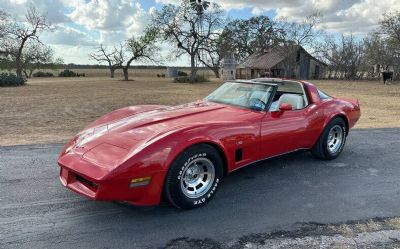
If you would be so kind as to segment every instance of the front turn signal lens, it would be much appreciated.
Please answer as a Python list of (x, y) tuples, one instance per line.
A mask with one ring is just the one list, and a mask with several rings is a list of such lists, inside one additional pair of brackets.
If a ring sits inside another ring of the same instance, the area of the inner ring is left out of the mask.
[(149, 176), (147, 177), (135, 178), (131, 180), (130, 187), (131, 188), (133, 188), (141, 186), (145, 186), (149, 184), (150, 183), (151, 177)]

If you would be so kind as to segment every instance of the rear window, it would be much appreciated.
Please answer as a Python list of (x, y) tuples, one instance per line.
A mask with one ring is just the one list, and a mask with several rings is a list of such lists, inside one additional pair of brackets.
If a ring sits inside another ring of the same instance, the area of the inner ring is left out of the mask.
[(319, 89), (318, 90), (319, 95), (322, 100), (329, 99), (331, 99), (331, 96), (327, 95), (327, 94)]

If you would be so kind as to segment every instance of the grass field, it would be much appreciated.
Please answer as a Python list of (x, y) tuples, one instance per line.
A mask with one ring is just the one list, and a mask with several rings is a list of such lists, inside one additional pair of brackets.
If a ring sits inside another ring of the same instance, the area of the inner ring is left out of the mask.
[[(87, 124), (99, 117), (113, 110), (130, 105), (149, 104), (174, 105), (201, 99), (220, 85), (220, 81), (214, 80), (208, 83), (198, 84), (180, 84), (172, 83), (170, 79), (157, 78), (151, 75), (159, 73), (153, 70), (151, 74), (142, 72), (149, 77), (137, 77), (141, 73), (132, 74), (133, 81), (124, 82), (120, 80), (103, 77), (69, 78), (37, 78), (29, 80), (28, 85), (16, 88), (0, 88), (0, 145), (34, 144), (41, 143), (64, 142), (78, 132)], [(385, 86), (377, 82), (318, 81), (314, 83), (333, 96), (356, 98), (360, 99), (362, 110), (362, 117), (357, 126), (359, 128), (386, 127), (400, 127), (400, 84), (394, 84)]]

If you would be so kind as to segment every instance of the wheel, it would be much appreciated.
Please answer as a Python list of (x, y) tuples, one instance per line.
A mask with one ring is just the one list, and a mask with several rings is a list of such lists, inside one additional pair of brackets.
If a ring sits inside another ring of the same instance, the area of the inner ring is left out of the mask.
[(332, 160), (338, 157), (342, 151), (344, 147), (346, 140), (346, 136), (347, 134), (345, 121), (342, 118), (338, 117), (332, 120), (325, 128), (322, 134), (316, 143), (311, 150), (312, 154), (316, 157), (320, 159), (327, 160)]
[(212, 146), (204, 144), (199, 144), (189, 148), (182, 153), (175, 159), (170, 168), (166, 177), (165, 186), (165, 194), (169, 202), (176, 207), (184, 209), (190, 209), (202, 206), (210, 200), (215, 193), (223, 177), (223, 162), (219, 154)]

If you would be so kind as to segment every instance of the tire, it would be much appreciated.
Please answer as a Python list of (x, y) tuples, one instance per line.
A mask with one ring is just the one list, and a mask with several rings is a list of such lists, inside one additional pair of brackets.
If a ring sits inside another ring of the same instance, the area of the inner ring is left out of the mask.
[(311, 152), (316, 158), (324, 160), (331, 160), (335, 159), (340, 155), (343, 150), (346, 140), (347, 134), (345, 121), (341, 117), (336, 117), (328, 123), (318, 140), (311, 150)]
[(214, 196), (223, 176), (223, 162), (219, 154), (212, 146), (205, 144), (200, 144), (188, 148), (177, 157), (172, 164), (167, 174), (164, 189), (167, 200), (175, 207), (183, 209), (193, 209), (204, 205)]

